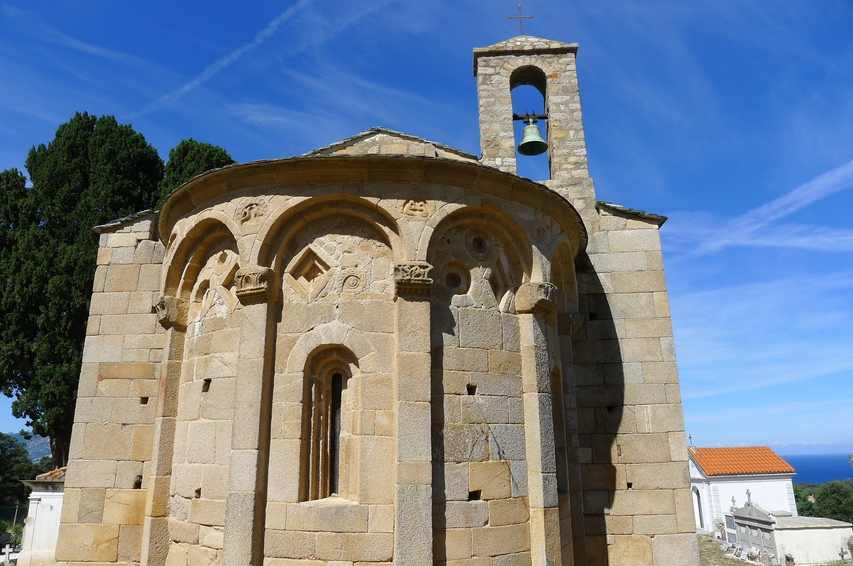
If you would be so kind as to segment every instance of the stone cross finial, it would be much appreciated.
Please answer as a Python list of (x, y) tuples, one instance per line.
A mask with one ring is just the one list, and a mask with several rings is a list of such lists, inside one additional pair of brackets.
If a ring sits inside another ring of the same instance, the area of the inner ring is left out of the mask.
[(751, 492), (748, 488), (746, 491), (747, 499), (747, 503), (751, 503)]
[(731, 500), (732, 504), (732, 509), (735, 509), (736, 507), (736, 500), (734, 496), (733, 496)]
[(536, 17), (534, 16), (524, 16), (521, 3), (517, 6), (519, 14), (518, 16), (508, 16), (507, 19), (518, 19), (520, 27), (520, 35), (524, 36), (523, 27), (523, 19), (531, 19)]

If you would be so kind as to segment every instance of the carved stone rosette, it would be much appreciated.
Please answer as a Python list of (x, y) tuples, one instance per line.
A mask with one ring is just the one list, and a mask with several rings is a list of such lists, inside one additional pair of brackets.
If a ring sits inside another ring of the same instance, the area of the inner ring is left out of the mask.
[(556, 309), (555, 299), (557, 291), (556, 286), (548, 282), (530, 282), (520, 286), (515, 298), (515, 305), (517, 313), (533, 313), (542, 315), (547, 317), (554, 313)]
[(426, 262), (407, 262), (395, 264), (394, 274), (397, 296), (404, 295), (428, 295), (431, 293), (433, 281), (428, 275), (433, 266)]
[(274, 271), (267, 267), (253, 265), (239, 268), (235, 274), (236, 294), (241, 303), (245, 305), (263, 302), (272, 302), (275, 298), (275, 292), (278, 288), (276, 275)]
[(174, 328), (181, 330), (186, 329), (189, 303), (186, 299), (169, 296), (162, 296), (154, 306), (158, 321), (165, 329)]

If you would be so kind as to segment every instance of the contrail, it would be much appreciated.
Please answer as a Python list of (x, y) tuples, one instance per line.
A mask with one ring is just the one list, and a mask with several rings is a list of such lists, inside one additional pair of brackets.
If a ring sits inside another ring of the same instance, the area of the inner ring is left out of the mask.
[(257, 33), (252, 41), (242, 46), (208, 66), (201, 74), (179, 88), (161, 97), (134, 115), (142, 115), (157, 109), (170, 105), (198, 86), (207, 81), (249, 51), (259, 46), (276, 32), (280, 26), (308, 5), (314, 2), (314, 0), (301, 0), (296, 4), (289, 8), (268, 23), (266, 27)]
[[(834, 194), (853, 187), (853, 160), (844, 164), (800, 185), (786, 194), (745, 213), (725, 224), (719, 234), (713, 236), (695, 250), (695, 253), (717, 251), (729, 245), (742, 243), (749, 240), (750, 236), (760, 231), (773, 222), (789, 215), (815, 202)], [(838, 231), (834, 236), (849, 239), (850, 231)], [(825, 237), (832, 234), (826, 233), (820, 235)], [(797, 234), (801, 239), (803, 234)]]

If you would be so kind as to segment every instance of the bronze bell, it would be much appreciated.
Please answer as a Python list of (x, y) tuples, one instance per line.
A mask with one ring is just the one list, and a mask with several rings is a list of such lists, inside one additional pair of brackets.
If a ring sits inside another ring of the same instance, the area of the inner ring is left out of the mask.
[(530, 156), (538, 155), (544, 153), (548, 148), (547, 142), (541, 136), (538, 126), (534, 122), (525, 126), (523, 138), (518, 147), (518, 152), (523, 155)]

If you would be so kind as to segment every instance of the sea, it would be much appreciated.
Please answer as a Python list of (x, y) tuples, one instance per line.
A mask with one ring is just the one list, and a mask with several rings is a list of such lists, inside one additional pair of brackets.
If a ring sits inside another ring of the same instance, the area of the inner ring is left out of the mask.
[(792, 483), (803, 483), (816, 484), (853, 478), (853, 467), (851, 467), (849, 454), (822, 454), (820, 455), (781, 455), (782, 458), (795, 468), (796, 472), (792, 479)]

